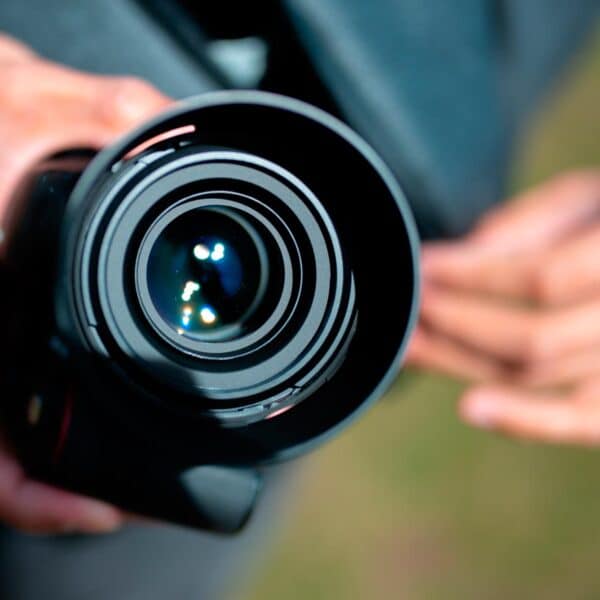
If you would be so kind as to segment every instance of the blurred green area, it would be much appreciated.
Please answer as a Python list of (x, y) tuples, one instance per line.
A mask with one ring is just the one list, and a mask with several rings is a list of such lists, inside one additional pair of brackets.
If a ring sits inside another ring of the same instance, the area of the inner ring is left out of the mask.
[[(310, 458), (291, 501), (285, 526), (256, 577), (254, 589), (241, 595), (244, 600), (461, 599), (470, 598), (585, 599), (600, 598), (600, 452), (521, 444), (469, 429), (458, 422), (454, 409), (463, 385), (445, 378), (408, 372), (403, 374), (380, 404), (350, 430)], [(600, 31), (583, 52), (525, 136), (515, 167), (514, 185), (517, 190), (567, 168), (600, 164)]]

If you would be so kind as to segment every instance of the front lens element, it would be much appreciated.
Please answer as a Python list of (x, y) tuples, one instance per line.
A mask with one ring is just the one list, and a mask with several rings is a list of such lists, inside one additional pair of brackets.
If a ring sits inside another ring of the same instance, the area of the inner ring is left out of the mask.
[(170, 327), (180, 334), (202, 339), (224, 339), (238, 335), (260, 302), (268, 275), (263, 244), (249, 222), (236, 212), (224, 208), (208, 207), (189, 211), (171, 222), (161, 233), (151, 249), (147, 272), (149, 293), (157, 311)]

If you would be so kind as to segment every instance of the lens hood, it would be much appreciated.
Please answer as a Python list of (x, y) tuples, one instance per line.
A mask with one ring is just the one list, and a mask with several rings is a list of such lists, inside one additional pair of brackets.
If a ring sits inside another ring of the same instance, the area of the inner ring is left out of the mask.
[[(57, 308), (60, 331), (81, 356), (103, 357), (112, 372), (135, 390), (127, 406), (120, 402), (117, 413), (139, 416), (147, 405), (181, 419), (199, 435), (210, 440), (210, 453), (215, 461), (260, 462), (290, 457), (327, 438), (372, 403), (389, 384), (399, 368), (403, 349), (414, 322), (418, 301), (417, 238), (408, 205), (394, 178), (372, 149), (343, 123), (302, 102), (265, 92), (218, 92), (185, 101), (99, 154), (82, 176), (69, 201), (63, 227)], [(148, 259), (162, 232), (178, 219), (189, 221), (199, 210), (225, 211), (248, 224), (263, 244), (271, 269), (262, 285), (268, 287), (259, 317), (226, 339), (197, 339), (171, 326), (159, 315), (149, 290)]]

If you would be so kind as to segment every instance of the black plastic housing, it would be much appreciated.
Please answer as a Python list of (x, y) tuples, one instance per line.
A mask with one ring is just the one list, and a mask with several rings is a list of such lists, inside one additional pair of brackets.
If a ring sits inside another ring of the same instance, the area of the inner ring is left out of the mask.
[[(20, 189), (5, 276), (7, 310), (16, 315), (10, 334), (15, 363), (6, 377), (11, 399), (1, 409), (27, 468), (37, 477), (117, 503), (128, 510), (214, 531), (235, 532), (247, 520), (260, 485), (257, 466), (297, 455), (333, 435), (381, 395), (398, 370), (418, 305), (417, 238), (408, 206), (394, 178), (372, 149), (345, 125), (320, 110), (295, 100), (258, 92), (220, 92), (185, 101), (97, 155), (89, 165), (81, 153), (41, 165)], [(257, 213), (289, 256), (290, 292), (296, 300), (273, 310), (272, 327), (256, 338), (219, 344), (179, 343), (153, 323), (143, 285), (144, 238), (162, 215), (208, 199)]]

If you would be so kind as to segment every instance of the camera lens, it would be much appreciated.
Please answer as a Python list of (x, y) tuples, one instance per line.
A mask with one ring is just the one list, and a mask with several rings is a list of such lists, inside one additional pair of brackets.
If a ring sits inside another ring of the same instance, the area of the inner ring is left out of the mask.
[(294, 404), (336, 369), (335, 353), (352, 339), (356, 317), (354, 281), (332, 221), (316, 196), (288, 171), (263, 158), (239, 152), (191, 146), (181, 150), (176, 158), (165, 155), (130, 175), (132, 179), (120, 202), (120, 214), (114, 216), (114, 229), (104, 238), (99, 257), (104, 274), (100, 279), (106, 315), (117, 344), (153, 384), (179, 390), (187, 411), (196, 396), (202, 397), (202, 409), (234, 422), (264, 418), (264, 411), (283, 408), (282, 403)]
[[(228, 91), (182, 104), (96, 158), (75, 188), (61, 226), (61, 242), (55, 312), (61, 335), (81, 356), (82, 380), (115, 375), (108, 385), (120, 401), (114, 408), (144, 427), (164, 413), (167, 436), (175, 432), (174, 458), (181, 448), (180, 465), (262, 461), (283, 458), (323, 438), (374, 400), (392, 377), (417, 312), (418, 246), (406, 202), (390, 171), (368, 146), (343, 124), (302, 102), (268, 94)], [(379, 259), (363, 249), (365, 232), (375, 232)], [(393, 261), (403, 285), (390, 286), (388, 272)], [(188, 455), (188, 435), (201, 441), (201, 452)]]
[(186, 212), (168, 224), (153, 244), (148, 261), (147, 280), (151, 300), (162, 319), (178, 334), (206, 341), (230, 339), (241, 333), (262, 299), (268, 277), (268, 266), (264, 246), (253, 226), (238, 212), (221, 207), (204, 207)]

